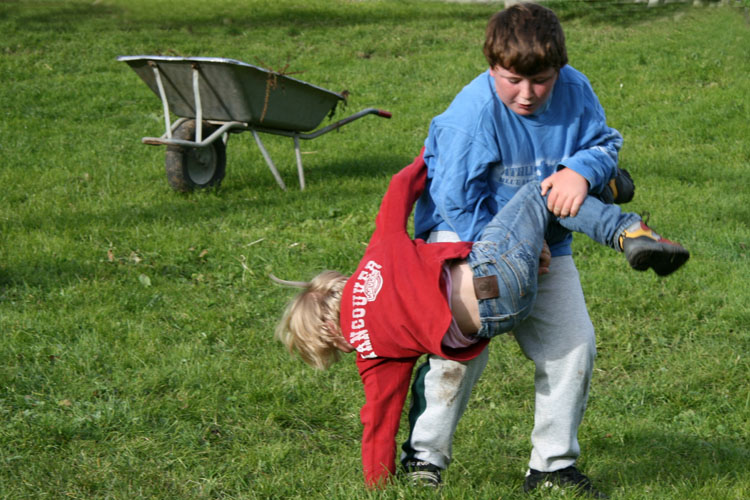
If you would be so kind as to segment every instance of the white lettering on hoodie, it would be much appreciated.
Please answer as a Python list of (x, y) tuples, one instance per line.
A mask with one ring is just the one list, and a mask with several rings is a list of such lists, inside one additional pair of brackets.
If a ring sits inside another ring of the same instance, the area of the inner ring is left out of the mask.
[(354, 283), (352, 293), (352, 316), (351, 331), (349, 335), (349, 341), (355, 348), (363, 359), (374, 358), (378, 355), (373, 351), (368, 331), (366, 325), (367, 303), (375, 301), (382, 288), (383, 280), (380, 270), (383, 267), (374, 261), (370, 260), (364, 267), (357, 277)]

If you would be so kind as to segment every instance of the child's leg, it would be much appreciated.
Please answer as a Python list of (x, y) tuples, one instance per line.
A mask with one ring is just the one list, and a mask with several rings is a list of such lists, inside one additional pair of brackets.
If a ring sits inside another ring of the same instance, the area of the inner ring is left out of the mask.
[(412, 400), (408, 415), (410, 430), (409, 436), (402, 446), (401, 460), (407, 470), (422, 462), (427, 462), (441, 469), (446, 469), (452, 457), (452, 439), (459, 421), (467, 406), (472, 389), (485, 367), (489, 357), (486, 347), (476, 358), (465, 362), (452, 361), (435, 355), (428, 355), (426, 361), (416, 370), (411, 393)]
[(585, 233), (593, 239), (618, 251), (623, 251), (629, 263), (634, 269), (643, 271), (652, 268), (660, 276), (668, 275), (683, 265), (689, 259), (689, 252), (680, 245), (663, 238), (642, 222), (641, 217), (633, 213), (622, 212), (619, 206), (605, 203), (594, 197), (588, 195), (575, 217), (557, 218), (556, 221), (562, 226), (570, 230)]
[(596, 241), (615, 249), (620, 250), (619, 238), (628, 227), (641, 220), (640, 216), (634, 213), (623, 212), (619, 206), (605, 203), (594, 197), (588, 195), (575, 217), (555, 218), (547, 209), (546, 197), (542, 197), (540, 183), (532, 182), (523, 186), (485, 228), (480, 238), (481, 242), (492, 241), (503, 245), (504, 250), (518, 242), (526, 242), (530, 249), (541, 249), (544, 233), (550, 220), (555, 220), (568, 230), (584, 233)]
[(514, 336), (526, 357), (535, 363), (534, 382), (536, 395), (534, 406), (534, 428), (531, 435), (533, 448), (529, 464), (530, 468), (541, 471), (552, 471), (562, 469), (575, 464), (580, 452), (577, 432), (585, 411), (590, 380), (593, 370), (596, 353), (595, 331), (587, 310), (586, 304), (578, 273), (571, 255), (552, 257), (549, 273), (539, 277), (538, 295), (532, 313), (514, 332)]
[(619, 238), (627, 228), (640, 221), (641, 217), (637, 214), (625, 212), (617, 205), (605, 203), (593, 196), (587, 196), (575, 217), (554, 218), (559, 224), (569, 230), (585, 234), (595, 241), (619, 251), (621, 250)]
[(481, 338), (490, 338), (513, 329), (530, 314), (536, 296), (539, 259), (544, 240), (544, 234), (550, 219), (554, 217), (547, 209), (539, 183), (532, 183), (522, 186), (511, 200), (501, 209), (484, 229), (480, 240), (475, 243), (467, 260), (474, 274), (474, 286), (479, 306), (481, 326), (476, 335)]
[[(488, 361), (488, 349), (486, 348), (475, 358), (465, 362), (452, 361), (435, 355), (428, 355), (426, 360), (415, 372), (411, 395), (412, 400), (408, 415), (410, 430), (407, 440), (403, 443), (401, 461), (407, 474), (413, 474), (417, 480), (425, 481), (425, 471), (433, 471), (435, 466), (444, 470), (451, 461), (452, 440), (457, 425), (466, 408), (473, 387), (483, 371)], [(428, 243), (461, 241), (457, 234), (449, 231), (434, 231), (429, 236)], [(441, 478), (439, 472), (432, 477), (439, 483)]]
[(631, 267), (642, 271), (652, 267), (659, 276), (671, 274), (689, 259), (689, 252), (680, 245), (663, 238), (643, 223), (640, 216), (634, 213), (624, 212), (619, 206), (605, 203), (593, 196), (587, 196), (575, 217), (558, 218), (552, 215), (546, 208), (546, 198), (542, 198), (539, 183), (534, 182), (525, 185), (497, 215), (488, 225), (482, 236), (482, 240), (489, 239), (498, 240), (509, 235), (520, 241), (527, 239), (534, 245), (541, 224), (547, 227), (546, 221), (553, 220), (566, 229), (586, 234), (595, 241), (608, 246), (618, 251), (623, 251)]
[(474, 274), (475, 290), (479, 304), (481, 325), (477, 337), (490, 338), (513, 329), (530, 314), (536, 295), (539, 258), (546, 228), (553, 218), (566, 229), (584, 233), (596, 241), (617, 250), (624, 250), (631, 266), (642, 271), (652, 266), (658, 275), (666, 275), (680, 267), (690, 255), (680, 246), (662, 238), (641, 222), (641, 217), (633, 213), (623, 213), (619, 206), (606, 204), (594, 197), (587, 196), (575, 217), (555, 218), (547, 209), (546, 198), (541, 196), (540, 182), (532, 182), (523, 186), (484, 229), (480, 241), (475, 243), (467, 260)]

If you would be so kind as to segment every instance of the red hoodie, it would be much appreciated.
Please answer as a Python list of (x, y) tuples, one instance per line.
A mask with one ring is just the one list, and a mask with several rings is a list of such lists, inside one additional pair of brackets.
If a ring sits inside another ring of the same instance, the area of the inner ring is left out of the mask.
[(426, 244), (422, 239), (411, 240), (406, 228), (414, 204), (425, 188), (427, 169), (421, 154), (412, 164), (393, 176), (376, 219), (376, 228), (358, 268), (348, 280), (342, 295), (340, 322), (345, 339), (356, 348), (358, 370), (363, 382), (366, 402), (361, 410), (361, 419), (363, 424), (362, 457), (365, 479), (368, 485), (377, 485), (395, 471), (396, 436), (414, 365), (421, 354), (429, 353), (453, 360), (464, 361), (474, 358), (485, 348), (487, 341), (481, 341), (465, 349), (453, 349), (442, 346), (441, 342), (450, 325), (452, 317), (441, 276), (445, 261), (466, 258), (471, 250), (472, 242)]

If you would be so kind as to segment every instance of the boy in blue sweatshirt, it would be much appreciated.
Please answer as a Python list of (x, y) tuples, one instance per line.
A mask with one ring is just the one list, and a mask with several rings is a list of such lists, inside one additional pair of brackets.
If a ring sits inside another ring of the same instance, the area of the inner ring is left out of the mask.
[[(475, 241), (491, 218), (526, 184), (539, 180), (550, 211), (557, 217), (574, 216), (588, 194), (602, 196), (618, 174), (617, 161), (623, 138), (606, 124), (605, 114), (587, 78), (568, 64), (564, 35), (555, 13), (537, 4), (517, 4), (495, 14), (488, 24), (484, 49), (489, 68), (460, 91), (446, 111), (433, 119), (425, 145), (424, 160), (428, 167), (428, 186), (416, 205), (415, 236), (431, 242)], [(526, 491), (552, 483), (575, 488), (596, 497), (604, 497), (575, 466), (580, 450), (576, 434), (584, 414), (596, 350), (594, 332), (571, 251), (572, 234), (554, 222), (545, 233), (552, 255), (548, 273), (540, 277), (537, 301), (532, 314), (513, 331), (524, 354), (535, 363), (535, 422), (531, 437), (532, 450), (524, 486)], [(450, 463), (453, 434), (474, 385), (488, 361), (487, 349), (469, 362), (455, 362), (431, 354), (417, 372), (412, 389), (409, 437), (402, 447), (402, 464), (408, 476), (439, 485), (441, 471)]]
[(354, 273), (348, 277), (336, 271), (323, 271), (308, 283), (275, 281), (304, 288), (288, 306), (275, 333), (291, 353), (297, 353), (310, 365), (324, 370), (339, 358), (340, 352), (356, 352), (356, 365), (364, 386), (365, 403), (360, 412), (362, 424), (362, 466), (368, 486), (385, 486), (395, 471), (395, 441), (414, 365), (422, 354), (429, 353), (457, 361), (468, 361), (481, 353), (491, 338), (513, 329), (525, 319), (534, 308), (545, 230), (552, 219), (568, 229), (582, 232), (601, 243), (623, 252), (632, 268), (639, 270), (651, 268), (662, 277), (672, 273), (687, 261), (690, 253), (678, 244), (657, 236), (636, 214), (623, 212), (619, 207), (588, 196), (575, 217), (555, 218), (549, 212), (538, 181), (526, 183), (485, 228), (478, 242), (428, 243), (412, 239), (406, 230), (413, 205), (425, 188), (427, 168), (421, 155), (392, 178), (375, 221), (375, 230)]

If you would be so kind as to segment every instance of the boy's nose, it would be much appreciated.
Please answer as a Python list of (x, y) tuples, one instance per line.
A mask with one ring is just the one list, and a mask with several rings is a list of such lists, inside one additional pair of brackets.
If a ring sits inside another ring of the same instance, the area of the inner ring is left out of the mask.
[(534, 97), (533, 93), (531, 81), (523, 80), (520, 85), (519, 96), (524, 99), (528, 100)]

